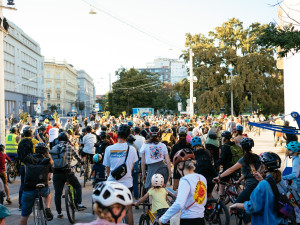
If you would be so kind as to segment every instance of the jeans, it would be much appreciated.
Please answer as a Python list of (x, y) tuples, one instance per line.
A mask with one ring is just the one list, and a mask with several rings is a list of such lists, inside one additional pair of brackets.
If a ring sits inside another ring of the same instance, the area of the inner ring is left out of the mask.
[(20, 172), (21, 182), (19, 190), (19, 204), (21, 207), (22, 203), (21, 204), (22, 197), (24, 184), (25, 176), (25, 167), (26, 166), (22, 165), (20, 167)]
[(77, 178), (74, 174), (73, 172), (69, 173), (65, 173), (67, 174), (61, 173), (57, 174), (53, 174), (53, 183), (55, 191), (55, 204), (57, 212), (60, 214), (62, 210), (61, 207), (61, 199), (65, 183), (68, 181), (73, 187), (75, 190), (76, 202), (77, 204), (81, 204), (82, 200), (82, 189), (80, 184)]
[(133, 181), (133, 195), (136, 200), (139, 198), (138, 180), (139, 173), (138, 168), (138, 163), (137, 161), (134, 165), (134, 168), (132, 173)]

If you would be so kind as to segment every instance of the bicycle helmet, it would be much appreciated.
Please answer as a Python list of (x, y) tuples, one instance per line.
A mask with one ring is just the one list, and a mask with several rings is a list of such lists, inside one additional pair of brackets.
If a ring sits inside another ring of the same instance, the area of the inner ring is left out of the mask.
[(177, 133), (182, 134), (187, 134), (187, 128), (185, 126), (181, 126), (179, 129), (179, 132)]
[(176, 153), (173, 159), (173, 165), (176, 166), (179, 164), (177, 163), (184, 162), (191, 159), (194, 160), (195, 160), (195, 156), (193, 152), (191, 152), (193, 151), (187, 148), (181, 150)]
[(101, 161), (102, 157), (101, 154), (96, 154), (93, 156), (93, 160), (95, 163), (99, 163), (97, 162)]
[(128, 121), (127, 125), (131, 127), (133, 127), (134, 124), (133, 121)]
[(133, 128), (133, 132), (139, 134), (141, 131), (141, 129), (137, 126)]
[(267, 152), (260, 154), (260, 159), (261, 163), (263, 163), (266, 167), (268, 171), (272, 171), (277, 169), (281, 167), (281, 160), (279, 156), (275, 153), (271, 152)]
[(241, 125), (237, 125), (236, 128), (237, 131), (243, 131), (243, 126)]
[(202, 145), (202, 141), (200, 137), (196, 136), (197, 137), (192, 138), (191, 143), (192, 147), (194, 147), (198, 145), (202, 146), (200, 145)]
[(31, 136), (33, 131), (32, 131), (31, 127), (28, 126), (23, 129), (23, 133), (25, 137), (30, 137)]
[(163, 187), (164, 183), (164, 177), (160, 174), (154, 174), (151, 179), (151, 183), (152, 187)]
[(17, 128), (13, 126), (13, 127), (10, 128), (10, 133), (15, 133), (17, 130)]
[(252, 138), (244, 137), (246, 138), (242, 138), (240, 142), (240, 144), (242, 147), (242, 148), (247, 150), (248, 149), (252, 149), (250, 148), (254, 147), (254, 142)]
[(92, 127), (91, 126), (87, 126), (86, 128), (86, 132), (89, 133), (92, 131)]
[(154, 137), (155, 136), (159, 136), (160, 132), (160, 129), (158, 127), (154, 126), (152, 126), (149, 130), (149, 132), (150, 136)]
[(300, 143), (297, 141), (292, 141), (288, 143), (285, 147), (286, 148), (294, 153), (298, 153), (300, 150)]
[(63, 141), (68, 142), (69, 140), (67, 132), (61, 132), (58, 136), (58, 140), (61, 141)]
[(0, 151), (4, 151), (5, 150), (5, 146), (2, 144), (0, 144)]
[(35, 148), (35, 152), (39, 154), (44, 154), (48, 152), (48, 148), (46, 144), (44, 143), (40, 143), (36, 144)]
[(118, 129), (118, 135), (122, 135), (126, 137), (127, 138), (130, 134), (130, 128), (129, 126), (125, 124), (121, 124)]
[(232, 136), (231, 132), (227, 131), (223, 131), (221, 134), (221, 136), (228, 140), (229, 140), (233, 137)]

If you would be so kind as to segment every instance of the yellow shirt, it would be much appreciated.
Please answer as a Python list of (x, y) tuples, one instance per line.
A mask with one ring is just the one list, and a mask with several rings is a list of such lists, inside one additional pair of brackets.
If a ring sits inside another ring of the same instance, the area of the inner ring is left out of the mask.
[(164, 208), (169, 208), (169, 206), (166, 200), (167, 192), (165, 189), (166, 188), (151, 188), (148, 192), (149, 196), (151, 196), (152, 200), (152, 207), (151, 212), (156, 214), (157, 210)]

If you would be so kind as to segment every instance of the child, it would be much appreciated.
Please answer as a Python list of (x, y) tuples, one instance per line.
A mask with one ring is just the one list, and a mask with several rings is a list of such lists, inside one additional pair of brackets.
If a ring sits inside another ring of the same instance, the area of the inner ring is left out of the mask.
[(105, 167), (101, 162), (102, 158), (101, 154), (96, 154), (93, 156), (93, 160), (95, 163), (92, 168), (92, 170), (90, 176), (90, 180), (92, 176), (94, 180), (93, 183), (93, 187), (99, 182), (107, 180), (105, 178)]
[(154, 174), (151, 179), (151, 183), (152, 187), (149, 190), (139, 201), (135, 203), (136, 207), (143, 202), (150, 196), (152, 200), (152, 206), (151, 211), (153, 214), (157, 213), (158, 210), (162, 209), (169, 208), (169, 206), (166, 200), (168, 194), (167, 190), (163, 187), (164, 185), (164, 177), (160, 174)]
[(7, 182), (7, 178), (5, 164), (6, 159), (10, 164), (11, 160), (9, 156), (8, 156), (4, 153), (5, 147), (3, 144), (0, 144), (0, 179), (2, 179), (4, 186), (5, 192), (7, 197), (6, 201), (10, 204), (12, 203), (9, 196), (9, 190)]

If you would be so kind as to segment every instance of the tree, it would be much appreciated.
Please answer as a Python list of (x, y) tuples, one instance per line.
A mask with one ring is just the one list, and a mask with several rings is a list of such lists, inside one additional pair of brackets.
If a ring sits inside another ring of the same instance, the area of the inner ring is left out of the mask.
[(50, 109), (53, 113), (56, 109), (57, 111), (57, 106), (53, 104), (53, 105), (50, 106)]
[(78, 101), (78, 99), (75, 103), (76, 108), (80, 111), (83, 111), (85, 108), (85, 102), (83, 101)]
[[(275, 113), (282, 112), (283, 108), (283, 84), (282, 73), (276, 66), (276, 61), (274, 57), (275, 52), (275, 48), (262, 47), (255, 43), (257, 36), (268, 25), (262, 25), (258, 23), (251, 24), (248, 28), (244, 28), (242, 22), (235, 18), (232, 18), (213, 31), (209, 32), (208, 36), (201, 34), (192, 35), (187, 33), (186, 38), (186, 47), (193, 49), (194, 55), (194, 72), (198, 79), (194, 86), (194, 90), (197, 101), (195, 107), (200, 113), (209, 113), (212, 111), (219, 113), (223, 107), (226, 113), (230, 114), (230, 103), (231, 99), (230, 95), (232, 86), (234, 97), (234, 113), (237, 115), (242, 112), (249, 111), (251, 103), (249, 96), (251, 92), (254, 109), (258, 109), (266, 113)], [(185, 80), (175, 86), (182, 98), (187, 99), (189, 95), (189, 82)], [(182, 55), (185, 61), (189, 60), (188, 49)], [(230, 77), (231, 72), (233, 77), (231, 81)]]

